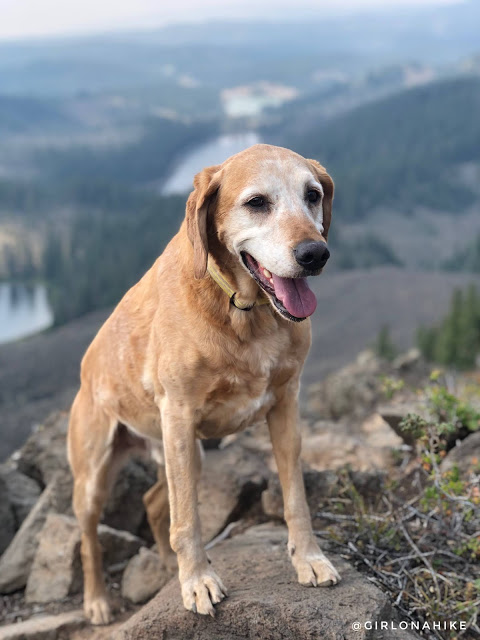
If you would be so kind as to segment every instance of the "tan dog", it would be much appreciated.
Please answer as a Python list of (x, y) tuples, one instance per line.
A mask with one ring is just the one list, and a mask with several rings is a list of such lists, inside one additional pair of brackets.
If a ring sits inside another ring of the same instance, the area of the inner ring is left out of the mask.
[(337, 583), (340, 576), (316, 544), (305, 496), (300, 460), (301, 441), (297, 417), (297, 401), (300, 375), (311, 341), (310, 317), (317, 304), (305, 276), (319, 274), (329, 255), (326, 243), (331, 217), (333, 183), (323, 167), (288, 150), (266, 145), (257, 145), (197, 174), (181, 229), (140, 282), (129, 290), (95, 337), (81, 364), (81, 387), (72, 407), (68, 440), (69, 458), (74, 477), (74, 510), (82, 531), (82, 556), (85, 586), (84, 609), (93, 624), (106, 623), (112, 619), (104, 585), (97, 529), (101, 511), (116, 474), (131, 452), (148, 449), (159, 463), (158, 483), (143, 498), (160, 555), (168, 566), (173, 549), (176, 553), (184, 607), (202, 614), (214, 614), (213, 606), (226, 596), (225, 587), (207, 559), (202, 542), (195, 489), (201, 462), (201, 448), (197, 439), (227, 436), (266, 418), (281, 481), (289, 536), (288, 551), (301, 584), (325, 587)]

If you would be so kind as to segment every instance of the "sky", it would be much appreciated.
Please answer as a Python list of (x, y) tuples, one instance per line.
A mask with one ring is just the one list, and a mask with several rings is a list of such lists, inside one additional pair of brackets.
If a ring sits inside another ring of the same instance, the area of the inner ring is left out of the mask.
[(68, 35), (118, 30), (129, 30), (158, 27), (171, 22), (199, 21), (217, 18), (221, 19), (274, 18), (291, 17), (302, 14), (306, 16), (315, 14), (360, 11), (366, 8), (391, 6), (434, 5), (457, 3), (462, 0), (0, 0), (0, 39), (20, 39), (36, 36)]

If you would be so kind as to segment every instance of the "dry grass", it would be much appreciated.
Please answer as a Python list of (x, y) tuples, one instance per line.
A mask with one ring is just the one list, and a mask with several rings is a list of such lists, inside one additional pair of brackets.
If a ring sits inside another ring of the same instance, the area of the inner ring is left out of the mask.
[[(426, 623), (433, 629), (433, 622), (440, 622), (441, 630), (423, 630), (424, 637), (440, 639), (480, 638), (480, 466), (470, 469), (463, 480), (456, 469), (442, 475), (437, 464), (427, 470), (423, 457), (409, 464), (410, 469), (388, 487), (379, 487), (379, 498), (369, 504), (357, 493), (346, 470), (341, 476), (342, 490), (339, 497), (329, 501), (330, 510), (318, 512), (317, 519), (327, 527), (316, 532), (359, 569), (368, 574), (370, 580), (389, 594), (399, 611), (401, 619), (420, 623), (420, 630)], [(466, 628), (462, 631), (450, 631), (442, 628), (451, 621), (463, 622)]]

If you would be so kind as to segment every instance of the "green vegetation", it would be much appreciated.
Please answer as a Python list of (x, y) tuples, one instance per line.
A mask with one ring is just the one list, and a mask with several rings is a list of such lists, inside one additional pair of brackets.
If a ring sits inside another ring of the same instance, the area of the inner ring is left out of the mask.
[(462, 251), (456, 256), (445, 263), (445, 268), (450, 271), (458, 271), (476, 273), (480, 273), (480, 233), (464, 251)]
[(453, 295), (449, 311), (446, 316), (438, 326), (428, 328), (424, 327), (419, 328), (417, 335), (417, 343), (422, 353), (426, 359), (440, 364), (453, 366), (463, 369), (473, 368), (480, 350), (480, 295), (472, 284), (465, 293), (457, 289)]
[(386, 325), (381, 328), (381, 329), (377, 337), (374, 347), (375, 352), (379, 357), (388, 361), (392, 361), (398, 353), (398, 349), (393, 342), (390, 335), (390, 328)]
[(95, 309), (115, 305), (127, 290), (139, 279), (161, 253), (168, 242), (178, 229), (184, 213), (185, 197), (152, 198), (129, 215), (111, 215), (101, 212), (76, 216), (68, 232), (64, 234), (52, 229), (48, 237), (43, 258), (44, 276), (47, 282), (57, 325)]
[(156, 117), (147, 123), (143, 134), (139, 140), (119, 148), (98, 149), (89, 147), (42, 151), (37, 153), (37, 160), (47, 177), (56, 181), (71, 180), (73, 175), (78, 180), (102, 180), (108, 183), (137, 184), (148, 183), (154, 181), (158, 183), (167, 176), (173, 165), (187, 150), (215, 136), (218, 132), (218, 122), (214, 120), (198, 121), (189, 124), (182, 121)]
[[(153, 261), (176, 229), (183, 215), (184, 198), (175, 205), (153, 194), (152, 185), (159, 188), (182, 153), (219, 133), (220, 122), (206, 118), (193, 121), (150, 117), (139, 140), (118, 147), (98, 148), (83, 146), (36, 151), (32, 165), (39, 169), (32, 180), (0, 179), (0, 218), (22, 217), (48, 237), (45, 255), (45, 267), (41, 273), (47, 280), (59, 323), (101, 306), (113, 304)], [(460, 212), (475, 195), (453, 179), (458, 163), (479, 161), (480, 124), (471, 105), (480, 104), (480, 79), (464, 77), (417, 88), (356, 109), (325, 124), (301, 115), (310, 111), (308, 95), (284, 108), (290, 116), (267, 135), (277, 138), (270, 141), (290, 146), (308, 157), (319, 158), (328, 165), (337, 182), (335, 213), (337, 221), (366, 218), (373, 209), (383, 206), (410, 212), (417, 203)], [(378, 265), (402, 265), (401, 260), (386, 241), (372, 233), (361, 234), (354, 239), (343, 237), (341, 226), (335, 224), (331, 234), (332, 265), (339, 269), (369, 268)], [(444, 321), (449, 326), (420, 330), (419, 337), (423, 353), (432, 360), (464, 367), (473, 365), (478, 331), (469, 319), (461, 319), (462, 338), (455, 337), (456, 320)], [(32, 260), (16, 260), (14, 256), (5, 256), (6, 274), (12, 277), (30, 277), (35, 268)], [(448, 268), (479, 270), (480, 242), (479, 238), (471, 249), (458, 257)], [(165, 225), (153, 214), (156, 208), (163, 211), (167, 221)], [(155, 229), (157, 244), (151, 248), (151, 229)], [(137, 260), (133, 256), (135, 249), (142, 254)], [(126, 240), (134, 234), (136, 245)], [(341, 86), (329, 90), (342, 93)], [(281, 118), (282, 109), (272, 119)], [(85, 96), (86, 104), (95, 97)]]
[[(476, 114), (480, 108), (480, 77), (463, 77), (435, 83), (405, 91), (374, 103), (363, 106), (325, 123), (308, 117), (308, 108), (304, 119), (298, 113), (295, 122), (284, 120), (273, 130), (267, 130), (266, 135), (270, 140), (292, 148), (305, 156), (320, 159), (329, 169), (337, 183), (336, 211), (340, 220), (355, 220), (366, 218), (373, 209), (384, 206), (410, 214), (415, 206), (425, 206), (453, 212), (456, 216), (475, 200), (475, 194), (467, 187), (458, 183), (452, 170), (458, 164), (468, 162), (480, 162), (480, 121)], [(303, 123), (300, 131), (298, 122)]]
[(33, 225), (44, 238), (44, 251), (41, 269), (34, 266), (30, 247), (17, 247), (15, 254), (4, 246), (3, 265), (4, 275), (10, 279), (41, 277), (47, 282), (57, 325), (92, 310), (114, 304), (148, 269), (178, 228), (184, 215), (185, 197), (160, 198), (148, 186), (152, 183), (161, 184), (172, 168), (174, 159), (191, 147), (215, 135), (218, 129), (217, 121), (189, 123), (158, 118), (148, 122), (140, 139), (123, 147), (100, 150), (91, 147), (59, 149), (37, 152), (36, 161), (44, 174), (31, 181), (0, 180), (0, 217), (7, 221), (23, 217), (26, 224)]
[(148, 193), (130, 188), (120, 183), (107, 181), (100, 177), (80, 178), (75, 177), (63, 180), (57, 184), (50, 182), (31, 182), (0, 179), (0, 217), (23, 216), (31, 221), (50, 219), (54, 222), (59, 216), (59, 209), (65, 207), (73, 207), (79, 209), (108, 211), (112, 213), (130, 211), (140, 203), (147, 201), (150, 197)]
[(454, 446), (458, 440), (463, 440), (471, 433), (480, 429), (480, 412), (464, 399), (453, 394), (445, 385), (440, 383), (444, 374), (440, 371), (434, 371), (431, 376), (431, 383), (425, 387), (422, 391), (428, 413), (430, 419), (414, 414), (407, 415), (400, 425), (401, 429), (411, 434), (425, 445), (429, 442), (431, 446), (435, 445), (436, 456), (433, 461), (425, 460), (429, 470), (436, 464), (440, 463), (445, 454)]
[(480, 631), (478, 621), (480, 598), (480, 489), (478, 481), (480, 461), (474, 458), (460, 468), (454, 465), (444, 468), (442, 462), (453, 444), (449, 436), (462, 439), (480, 428), (480, 413), (461, 399), (450, 393), (437, 374), (419, 394), (425, 398), (426, 417), (409, 414), (400, 425), (416, 439), (413, 453), (397, 452), (397, 469), (389, 472), (389, 481), (379, 475), (376, 479), (376, 491), (365, 492), (366, 481), (360, 474), (347, 470), (340, 472), (336, 491), (318, 507), (317, 520), (322, 528), (317, 534), (336, 551), (348, 558), (394, 601), (403, 620), (410, 620), (422, 629), (433, 629), (433, 623), (457, 620), (457, 631), (442, 627), (434, 633), (424, 633), (426, 637), (453, 640), (458, 637), (458, 624), (461, 620), (465, 628), (462, 637), (474, 639)]
[(332, 261), (336, 268), (343, 270), (360, 269), (371, 268), (375, 266), (384, 265), (402, 266), (402, 263), (392, 249), (380, 238), (372, 234), (361, 236), (353, 240), (346, 240), (341, 238), (341, 231), (340, 233), (334, 229), (329, 241), (333, 249)]
[(45, 129), (55, 129), (59, 130), (72, 127), (77, 125), (74, 119), (68, 115), (61, 105), (52, 100), (19, 96), (10, 96), (0, 95), (0, 129), (2, 132), (26, 134), (34, 131), (45, 133)]

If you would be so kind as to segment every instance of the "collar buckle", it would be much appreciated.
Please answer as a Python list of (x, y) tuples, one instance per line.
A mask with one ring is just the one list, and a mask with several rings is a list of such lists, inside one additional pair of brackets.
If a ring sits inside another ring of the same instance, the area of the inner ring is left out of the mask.
[(269, 299), (265, 298), (254, 301), (254, 303), (250, 305), (242, 304), (236, 300), (236, 293), (225, 278), (223, 276), (209, 261), (207, 268), (209, 274), (216, 283), (228, 296), (232, 305), (236, 308), (243, 311), (250, 311), (256, 306), (264, 305), (269, 303)]
[(243, 305), (240, 303), (236, 301), (236, 292), (234, 292), (230, 298), (230, 303), (236, 308), (243, 311), (249, 311), (255, 307), (256, 303), (255, 302), (251, 305)]

